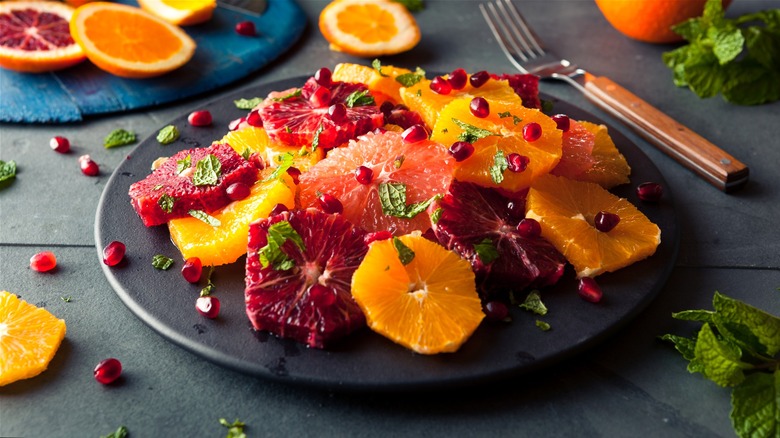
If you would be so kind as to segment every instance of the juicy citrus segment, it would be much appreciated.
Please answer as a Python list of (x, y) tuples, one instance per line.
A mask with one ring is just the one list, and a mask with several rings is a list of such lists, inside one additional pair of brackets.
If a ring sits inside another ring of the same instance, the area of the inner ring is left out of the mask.
[(198, 256), (204, 266), (214, 266), (232, 263), (246, 253), (247, 239), (250, 223), (262, 217), (267, 217), (276, 204), (281, 203), (290, 208), (294, 208), (294, 184), (288, 175), (284, 174), (277, 178), (259, 182), (253, 185), (247, 198), (234, 202), (210, 215), (219, 221), (219, 226), (213, 226), (193, 217), (174, 219), (168, 222), (171, 239), (180, 251), (184, 259)]
[[(597, 184), (577, 181), (546, 174), (533, 183), (527, 197), (526, 217), (538, 220), (542, 229), (542, 236), (551, 242), (575, 268), (578, 277), (593, 277), (602, 273), (615, 271), (652, 255), (660, 243), (660, 229), (626, 199), (615, 196)], [(620, 219), (616, 227), (607, 232), (601, 232), (594, 225), (594, 218), (601, 211), (617, 214)]]
[(45, 370), (57, 351), (66, 333), (66, 325), (64, 320), (57, 318), (45, 309), (37, 307), (18, 298), (15, 294), (5, 291), (0, 291), (0, 387), (18, 380), (34, 377)]
[(358, 64), (348, 63), (339, 63), (335, 68), (332, 74), (332, 79), (338, 81), (357, 83), (364, 83), (371, 91), (377, 104), (380, 105), (388, 98), (394, 103), (401, 103), (400, 89), (402, 85), (396, 79), (399, 75), (412, 73), (410, 70), (389, 65), (385, 65), (381, 66), (381, 72), (374, 68)]
[(251, 153), (258, 153), (267, 167), (277, 167), (284, 158), (285, 154), (293, 154), (294, 156), (292, 165), (302, 171), (306, 171), (324, 157), (324, 151), (320, 148), (313, 150), (283, 145), (273, 141), (269, 137), (267, 133), (263, 128), (251, 126), (247, 126), (239, 130), (229, 132), (221, 139), (214, 143), (228, 143), (238, 154), (245, 154), (247, 150)]
[(37, 73), (63, 69), (81, 62), (85, 59), (84, 50), (70, 37), (69, 24), (74, 8), (59, 2), (47, 1), (20, 1), (18, 2), (0, 2), (0, 29), (2, 33), (0, 40), (0, 67), (20, 72)]
[(102, 2), (92, 2), (79, 7), (75, 12), (70, 23), (70, 31), (73, 37), (82, 48), (91, 62), (107, 72), (123, 77), (142, 78), (157, 76), (181, 67), (193, 56), (196, 46), (195, 42), (181, 29), (139, 8), (118, 4)]
[(577, 179), (596, 183), (607, 189), (630, 182), (629, 177), (631, 169), (625, 158), (619, 151), (611, 138), (605, 125), (598, 125), (590, 122), (580, 121), (579, 123), (595, 136), (594, 147), (593, 145), (592, 156), (595, 161), (593, 165), (582, 177)]
[[(441, 111), (441, 115), (433, 130), (431, 139), (447, 147), (458, 141), (466, 131), (460, 124), (464, 124), (486, 131), (492, 134), (472, 142), (475, 150), (472, 156), (455, 164), (454, 178), (459, 181), (470, 182), (486, 187), (494, 187), (513, 192), (527, 188), (536, 178), (549, 172), (560, 161), (562, 150), (562, 132), (556, 128), (556, 123), (538, 110), (525, 108), (520, 103), (519, 97), (515, 96), (515, 103), (509, 105), (503, 101), (488, 100), (491, 114), (484, 118), (475, 117), (469, 109), (471, 98), (459, 98), (454, 100)], [(501, 158), (496, 156), (500, 150), (504, 160), (511, 154), (515, 153), (529, 158), (527, 169), (517, 173), (507, 169), (500, 173), (499, 179), (491, 170)], [(533, 122), (538, 123), (543, 131), (541, 137), (534, 142), (526, 141), (523, 137), (523, 126)]]
[(145, 10), (173, 24), (183, 26), (197, 24), (207, 21), (211, 18), (216, 7), (216, 0), (138, 0), (139, 5)]
[(484, 317), (475, 284), (475, 278), (469, 263), (453, 252), (419, 235), (404, 235), (398, 239), (415, 254), (413, 258), (407, 265), (403, 265), (392, 239), (378, 241), (371, 244), (365, 258), (353, 275), (352, 282), (352, 295), (365, 314), (370, 328), (393, 341), (421, 354), (434, 354), (442, 352), (454, 352), (469, 338)]
[(329, 3), (320, 14), (318, 23), (321, 33), (330, 44), (331, 49), (362, 57), (374, 57), (397, 54), (411, 49), (420, 41), (420, 30), (414, 18), (402, 4), (387, 0), (340, 0)]

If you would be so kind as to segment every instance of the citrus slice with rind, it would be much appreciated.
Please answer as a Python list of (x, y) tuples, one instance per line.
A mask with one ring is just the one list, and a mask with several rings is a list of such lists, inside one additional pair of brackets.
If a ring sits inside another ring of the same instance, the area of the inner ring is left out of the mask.
[[(475, 277), (470, 264), (455, 253), (419, 235), (406, 235), (396, 238), (373, 242), (362, 262), (352, 277), (352, 295), (362, 310), (371, 329), (393, 341), (420, 354), (432, 354), (457, 351), (476, 329), (484, 317), (475, 284)], [(405, 264), (400, 259), (396, 239), (413, 253), (413, 258)]]
[(213, 12), (216, 7), (216, 0), (138, 0), (139, 5), (145, 10), (173, 24), (181, 26), (192, 25), (206, 22), (212, 18)]
[[(606, 272), (612, 272), (653, 255), (660, 242), (661, 232), (659, 227), (653, 223), (640, 211), (626, 199), (620, 198), (594, 183), (576, 181), (552, 175), (547, 175), (535, 180), (529, 191), (526, 204), (526, 217), (534, 219), (540, 223), (543, 237), (550, 241), (574, 267), (578, 277), (593, 277)], [(620, 220), (614, 228), (606, 232), (599, 231), (594, 224), (594, 218), (601, 211), (616, 214)]]
[(378, 106), (388, 99), (395, 103), (401, 103), (400, 89), (403, 85), (395, 79), (402, 74), (411, 74), (411, 70), (390, 65), (382, 65), (379, 70), (368, 66), (350, 63), (339, 63), (334, 69), (332, 75), (332, 79), (336, 81), (365, 84), (369, 89), (374, 97)]
[(0, 291), (0, 387), (16, 381), (33, 377), (46, 370), (58, 349), (66, 333), (66, 325), (64, 320), (57, 318), (45, 309), (37, 307), (18, 298), (15, 294), (5, 291)]

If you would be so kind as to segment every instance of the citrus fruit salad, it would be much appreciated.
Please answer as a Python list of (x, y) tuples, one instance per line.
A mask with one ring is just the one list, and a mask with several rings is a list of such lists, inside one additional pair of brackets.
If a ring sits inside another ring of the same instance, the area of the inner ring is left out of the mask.
[(150, 175), (130, 186), (131, 203), (146, 227), (165, 225), (185, 261), (184, 279), (197, 283), (201, 267), (245, 262), (245, 310), (252, 327), (317, 348), (326, 348), (366, 326), (394, 342), (423, 355), (456, 351), (485, 319), (503, 319), (513, 293), (555, 285), (570, 264), (580, 280), (580, 296), (596, 303), (602, 294), (593, 278), (651, 256), (660, 243), (660, 228), (626, 200), (608, 190), (629, 182), (630, 168), (604, 126), (541, 112), (537, 77), (529, 75), (501, 75), (457, 69), (446, 75), (430, 77), (422, 70), (383, 65), (377, 60), (370, 65), (344, 64), (318, 70), (298, 87), (271, 92), (243, 117), (231, 123), (229, 132), (208, 146), (184, 150), (159, 161)]

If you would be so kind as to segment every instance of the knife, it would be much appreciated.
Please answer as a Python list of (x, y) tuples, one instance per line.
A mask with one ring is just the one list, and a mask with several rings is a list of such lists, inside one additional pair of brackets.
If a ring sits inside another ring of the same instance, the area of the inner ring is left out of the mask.
[(247, 13), (252, 15), (259, 16), (264, 12), (267, 7), (267, 0), (218, 0), (217, 2), (218, 6), (228, 9), (243, 13)]

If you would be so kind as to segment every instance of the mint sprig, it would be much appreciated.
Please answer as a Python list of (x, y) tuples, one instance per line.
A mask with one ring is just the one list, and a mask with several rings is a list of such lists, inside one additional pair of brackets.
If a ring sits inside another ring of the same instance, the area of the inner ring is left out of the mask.
[(301, 251), (305, 251), (305, 246), (301, 237), (288, 221), (281, 221), (269, 226), (267, 234), (267, 244), (259, 250), (259, 259), (262, 267), (266, 268), (270, 265), (274, 270), (281, 271), (285, 271), (291, 269), (295, 266), (295, 261), (280, 249), (288, 240), (292, 241)]

